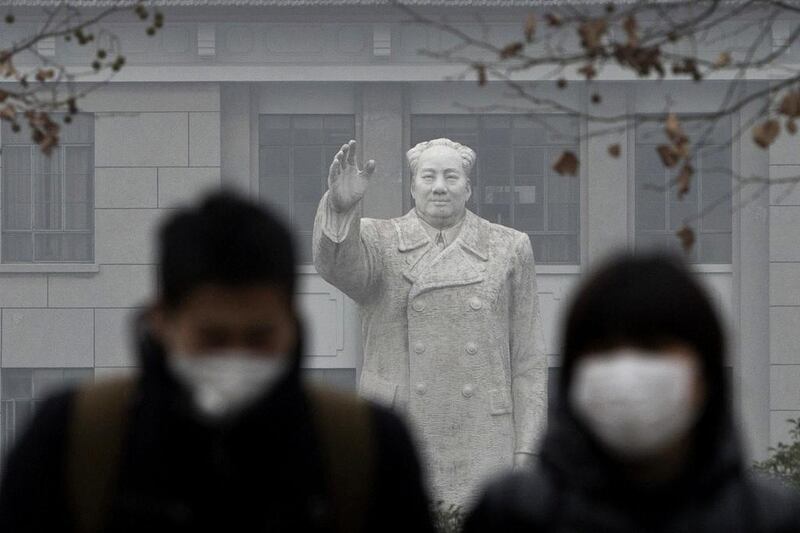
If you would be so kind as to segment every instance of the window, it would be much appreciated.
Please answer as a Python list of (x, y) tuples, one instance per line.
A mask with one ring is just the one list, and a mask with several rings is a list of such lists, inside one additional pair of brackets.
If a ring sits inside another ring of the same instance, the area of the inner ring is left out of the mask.
[[(647, 122), (637, 126), (635, 148), (635, 232), (636, 249), (675, 248), (680, 246), (674, 232), (688, 220), (696, 235), (696, 242), (688, 259), (693, 263), (716, 264), (730, 264), (732, 256), (731, 141), (731, 122), (728, 118), (719, 120), (709, 132), (705, 121), (683, 121), (683, 129), (692, 141), (698, 143), (692, 162), (695, 171), (689, 193), (679, 200), (674, 186), (670, 187), (679, 172), (679, 168), (669, 169), (664, 167), (656, 150), (657, 146), (666, 142), (662, 124)], [(703, 210), (708, 210), (698, 220), (694, 220)]]
[(90, 114), (74, 115), (72, 124), (62, 124), (59, 145), (50, 156), (45, 156), (37, 145), (32, 142), (28, 126), (23, 124), (20, 132), (14, 133), (7, 121), (2, 121), (2, 233), (1, 257), (3, 263), (91, 262), (94, 257), (94, 117)]
[(39, 403), (49, 395), (67, 385), (94, 377), (92, 368), (52, 369), (17, 369), (3, 368), (0, 377), (0, 457), (4, 456), (11, 448), (18, 437), (22, 434), (26, 425), (33, 416)]
[(440, 137), (446, 137), (471, 147), (477, 154), (477, 162), (471, 176), (473, 195), (467, 207), (489, 221), (512, 227), (528, 234), (531, 238), (535, 258), (538, 264), (576, 264), (580, 262), (579, 234), (580, 184), (578, 178), (558, 175), (551, 167), (565, 149), (576, 151), (579, 134), (578, 120), (560, 115), (549, 114), (532, 117), (509, 115), (411, 115), (411, 144)]
[(357, 388), (356, 379), (356, 370), (353, 368), (333, 368), (329, 369), (321, 368), (304, 368), (302, 372), (304, 378), (313, 384), (317, 384), (353, 393), (355, 393)]
[(308, 264), (312, 262), (312, 247), (311, 242), (315, 215), (318, 204), (327, 187), (328, 171), (333, 158), (343, 144), (355, 138), (355, 120), (353, 115), (259, 115), (259, 182), (261, 198), (286, 216), (291, 222), (299, 238), (298, 255), (300, 262)]

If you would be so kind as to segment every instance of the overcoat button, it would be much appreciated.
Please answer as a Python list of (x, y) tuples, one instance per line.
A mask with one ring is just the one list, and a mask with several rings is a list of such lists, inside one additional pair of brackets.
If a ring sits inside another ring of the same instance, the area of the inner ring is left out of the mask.
[(469, 303), (470, 307), (474, 310), (478, 310), (482, 308), (483, 304), (483, 302), (477, 297), (473, 297), (470, 301)]
[(419, 354), (423, 353), (426, 349), (425, 345), (421, 342), (417, 342), (414, 346), (414, 351)]
[(425, 383), (421, 382), (416, 385), (416, 391), (418, 395), (423, 395), (427, 392), (427, 387)]
[(473, 355), (477, 353), (477, 346), (475, 343), (471, 342), (467, 344), (465, 349), (468, 354)]
[(413, 302), (412, 306), (415, 311), (420, 312), (424, 310), (425, 308), (425, 304), (422, 300), (417, 300)]
[(469, 398), (473, 396), (474, 392), (474, 387), (470, 384), (465, 384), (462, 390), (462, 394), (465, 398)]

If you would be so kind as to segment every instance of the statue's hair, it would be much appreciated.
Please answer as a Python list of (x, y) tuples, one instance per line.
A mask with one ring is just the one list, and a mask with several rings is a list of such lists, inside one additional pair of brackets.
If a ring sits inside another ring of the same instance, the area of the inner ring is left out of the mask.
[(461, 158), (462, 164), (462, 168), (468, 177), (476, 161), (476, 154), (472, 149), (465, 145), (446, 138), (438, 138), (432, 140), (421, 142), (409, 150), (406, 155), (412, 176), (416, 174), (419, 158), (424, 151), (435, 146), (444, 146), (452, 149), (458, 152)]

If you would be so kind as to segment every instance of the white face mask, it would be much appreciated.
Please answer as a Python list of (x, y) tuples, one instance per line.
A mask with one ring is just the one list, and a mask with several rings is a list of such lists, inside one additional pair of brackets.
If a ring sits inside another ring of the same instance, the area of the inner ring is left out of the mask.
[(236, 414), (273, 388), (290, 367), (288, 356), (281, 354), (261, 355), (235, 350), (228, 350), (219, 352), (194, 355), (182, 354), (173, 354), (167, 357), (168, 366), (178, 380), (189, 389), (194, 405), (200, 413), (208, 418), (216, 420)]
[(663, 352), (646, 352), (631, 350), (619, 350), (599, 357), (589, 356), (581, 359), (576, 366), (569, 399), (575, 413), (610, 451), (623, 458), (639, 459), (658, 454), (687, 434), (700, 414), (694, 398), (694, 387), (699, 372), (698, 363), (695, 358), (665, 356)]

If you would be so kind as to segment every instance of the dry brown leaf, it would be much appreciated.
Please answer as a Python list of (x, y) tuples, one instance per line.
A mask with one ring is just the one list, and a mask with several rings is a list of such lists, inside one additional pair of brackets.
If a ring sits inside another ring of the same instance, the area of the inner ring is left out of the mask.
[(558, 27), (562, 25), (562, 19), (558, 16), (552, 13), (545, 14), (545, 19), (548, 25), (552, 27)]
[(669, 139), (676, 145), (683, 145), (688, 142), (688, 138), (683, 131), (679, 119), (675, 113), (670, 113), (665, 122), (665, 131)]
[(570, 151), (564, 151), (556, 162), (552, 168), (560, 175), (577, 176), (579, 165), (579, 161), (576, 155)]
[(560, 89), (564, 89), (567, 85), (567, 80), (563, 78), (559, 78), (557, 81), (557, 87)]
[(591, 80), (595, 78), (597, 74), (595, 67), (591, 64), (588, 64), (578, 69), (578, 73), (583, 74), (587, 80)]
[(676, 180), (677, 186), (677, 195), (679, 200), (683, 198), (690, 190), (691, 183), (691, 179), (694, 173), (693, 167), (687, 162), (683, 166)]
[(51, 69), (39, 69), (36, 74), (36, 80), (40, 82), (44, 82), (49, 79), (53, 78), (55, 76), (55, 72)]
[(795, 118), (800, 117), (800, 91), (790, 91), (785, 94), (779, 107), (779, 113), (787, 116), (791, 118)]
[(7, 78), (15, 76), (19, 73), (18, 72), (13, 64), (12, 60), (8, 58), (8, 60), (0, 62), (0, 73), (3, 77)]
[(678, 163), (680, 159), (679, 155), (672, 146), (668, 145), (660, 145), (656, 148), (658, 153), (661, 158), (663, 165), (668, 168), (674, 167)]
[(618, 158), (621, 154), (621, 148), (620, 144), (611, 144), (613, 145), (609, 145), (608, 150), (609, 155), (614, 158)]
[(602, 100), (602, 98), (600, 94), (598, 93), (594, 93), (591, 97), (591, 99), (592, 103), (596, 104), (600, 104)]
[(714, 61), (713, 66), (716, 68), (724, 68), (731, 64), (731, 54), (726, 51), (720, 53), (716, 60)]
[(774, 141), (777, 137), (780, 131), (780, 127), (777, 121), (773, 119), (770, 119), (753, 128), (753, 139), (756, 144), (763, 149), (767, 149)]
[(689, 157), (689, 146), (688, 142), (684, 142), (673, 146), (674, 152), (680, 159), (684, 159)]
[(790, 118), (791, 119), (787, 119), (785, 127), (786, 127), (787, 132), (791, 135), (792, 135), (796, 134), (797, 130), (797, 125), (794, 119)]
[(591, 52), (602, 46), (602, 39), (607, 29), (607, 21), (604, 19), (595, 19), (584, 22), (579, 26), (578, 31), (581, 38), (581, 43), (584, 48)]
[(522, 42), (512, 42), (504, 47), (499, 53), (500, 59), (508, 59), (516, 56), (523, 50), (524, 46)]
[(524, 35), (527, 42), (531, 43), (534, 39), (536, 27), (536, 19), (535, 15), (531, 12), (526, 19), (524, 27)]
[(0, 118), (11, 121), (15, 120), (16, 116), (16, 112), (13, 106), (9, 105), (5, 105), (0, 111)]
[(695, 242), (695, 235), (693, 229), (686, 225), (684, 225), (676, 231), (676, 235), (679, 239), (684, 250), (688, 255), (691, 251)]

